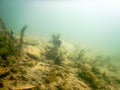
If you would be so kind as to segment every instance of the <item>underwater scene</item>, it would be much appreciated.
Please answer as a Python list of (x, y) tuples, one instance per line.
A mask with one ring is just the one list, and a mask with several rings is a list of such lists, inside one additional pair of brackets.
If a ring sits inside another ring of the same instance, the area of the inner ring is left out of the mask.
[(120, 0), (0, 0), (0, 90), (120, 90), (120, 24)]

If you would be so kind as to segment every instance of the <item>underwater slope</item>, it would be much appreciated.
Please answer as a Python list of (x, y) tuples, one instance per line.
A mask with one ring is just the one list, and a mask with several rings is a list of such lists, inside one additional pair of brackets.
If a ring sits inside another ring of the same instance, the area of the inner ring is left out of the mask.
[(4, 22), (1, 20), (0, 25), (1, 23), (0, 41), (1, 39), (0, 46), (1, 44), (0, 51), (0, 89), (3, 90), (7, 90), (11, 89), (14, 90), (18, 90), (22, 89), (23, 90), (27, 89), (40, 90), (95, 90), (93, 89), (102, 90), (119, 90), (120, 86), (119, 67), (115, 66), (111, 63), (111, 59), (114, 59), (107, 56), (98, 56), (92, 55), (89, 53), (84, 49), (74, 44), (69, 43), (66, 41), (60, 39), (60, 34), (53, 34), (50, 40), (48, 38), (35, 36), (24, 36), (24, 31), (27, 27), (25, 25), (21, 30), (21, 34), (19, 35), (14, 36), (9, 30), (6, 26)]

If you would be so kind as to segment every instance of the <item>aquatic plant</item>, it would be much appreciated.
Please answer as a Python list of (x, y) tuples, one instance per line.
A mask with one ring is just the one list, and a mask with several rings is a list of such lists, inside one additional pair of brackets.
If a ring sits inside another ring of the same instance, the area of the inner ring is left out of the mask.
[(16, 46), (14, 42), (15, 42), (15, 39), (13, 37), (13, 32), (7, 28), (5, 24), (1, 18), (0, 19), (0, 53), (1, 61), (0, 62), (3, 62), (0, 64), (4, 65), (2, 64), (5, 63), (3, 64), (7, 66), (11, 61), (10, 62), (7, 58), (12, 55), (15, 55), (17, 51), (17, 50)]
[(110, 76), (107, 76), (105, 72), (104, 73), (103, 72), (101, 76), (103, 80), (105, 80), (109, 85), (111, 82), (111, 81), (109, 77)]
[(117, 79), (116, 81), (119, 85), (120, 83), (120, 79)]
[(27, 25), (25, 25), (21, 30), (20, 36), (19, 47), (20, 51), (22, 49), (23, 41), (24, 33), (27, 28)]
[(27, 27), (28, 26), (24, 26), (21, 31), (20, 43), (18, 45), (17, 41), (18, 41), (13, 35), (13, 31), (7, 28), (7, 27), (3, 20), (0, 18), (0, 65), (4, 66), (8, 66), (14, 64), (11, 62), (14, 62), (15, 58), (13, 58), (13, 56), (16, 57), (21, 54), (18, 53), (20, 53), (19, 50), (20, 52), (22, 47), (23, 41), (24, 32)]
[(81, 62), (81, 63), (85, 63), (87, 61), (86, 50), (84, 49), (79, 48), (81, 47), (76, 47), (74, 51), (73, 51), (69, 54), (68, 59), (76, 63)]
[(95, 74), (100, 74), (100, 69), (99, 68), (95, 66), (96, 67), (92, 66), (91, 71)]
[(104, 84), (105, 82), (101, 80), (93, 73), (84, 65), (83, 64), (79, 64), (80, 66), (80, 68), (78, 72), (77, 73), (79, 78), (83, 78), (81, 79), (85, 80), (85, 82), (89, 84), (91, 87), (97, 89), (97, 88), (101, 89), (99, 88), (104, 88), (105, 87)]
[(77, 53), (76, 59), (78, 60), (82, 60), (85, 54), (86, 53), (84, 49), (80, 50), (78, 50)]
[(51, 45), (52, 43), (51, 47), (50, 45), (46, 47), (45, 57), (49, 60), (52, 59), (54, 62), (54, 64), (60, 65), (62, 60), (62, 55), (59, 51), (59, 49), (61, 45), (61, 40), (58, 38), (60, 38), (60, 34), (56, 34), (55, 36), (53, 33), (52, 38), (50, 41)]
[(55, 47), (60, 47), (61, 43), (61, 40), (58, 38), (60, 38), (60, 34), (55, 34), (57, 35), (53, 34), (52, 37), (51, 41), (50, 39), (51, 44), (52, 42)]

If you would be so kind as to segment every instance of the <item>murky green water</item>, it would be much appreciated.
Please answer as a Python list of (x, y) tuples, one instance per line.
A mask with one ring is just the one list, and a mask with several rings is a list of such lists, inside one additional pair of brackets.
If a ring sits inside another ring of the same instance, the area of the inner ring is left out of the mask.
[(90, 51), (94, 51), (94, 53), (99, 53), (117, 57), (119, 56), (120, 47), (120, 24), (119, 26), (120, 20), (120, 10), (119, 12), (120, 5), (119, 7), (120, 1), (118, 0), (113, 1), (111, 0), (105, 0), (107, 1), (102, 0), (98, 1), (90, 0), (72, 1), (74, 0), (56, 0), (58, 1), (50, 0), (0, 0), (0, 16), (4, 19), (7, 24), (9, 28), (11, 28), (14, 32), (19, 33), (21, 28), (26, 24), (28, 25), (28, 29), (25, 34), (32, 34), (36, 35), (49, 37), (54, 33), (61, 33), (61, 38), (68, 41), (75, 42), (76, 42), (87, 47)]

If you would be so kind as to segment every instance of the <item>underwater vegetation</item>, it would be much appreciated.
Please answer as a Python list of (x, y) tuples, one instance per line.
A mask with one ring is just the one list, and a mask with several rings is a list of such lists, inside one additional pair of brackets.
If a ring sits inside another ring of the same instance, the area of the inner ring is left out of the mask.
[(12, 61), (13, 56), (16, 57), (20, 54), (20, 52), (22, 49), (23, 39), (25, 29), (26, 31), (27, 26), (24, 26), (22, 30), (21, 31), (20, 38), (19, 42), (13, 35), (14, 34), (12, 30), (8, 29), (6, 25), (2, 19), (0, 17), (0, 63), (1, 61), (0, 65), (3, 66), (9, 66), (9, 64), (11, 64), (13, 60)]
[[(84, 62), (80, 62), (76, 64), (78, 69), (77, 74), (78, 77), (81, 78), (87, 83), (94, 89), (103, 89), (107, 90), (111, 88), (111, 85), (115, 85), (113, 84), (119, 85), (119, 78), (116, 77), (118, 76), (115, 76), (114, 72), (109, 70), (109, 68), (103, 67), (103, 63), (105, 62), (106, 58), (104, 61), (104, 62), (99, 61), (100, 59), (98, 61), (98, 56), (96, 60), (96, 58), (87, 62), (83, 63)], [(110, 61), (109, 63), (105, 63), (106, 64), (105, 66), (109, 65)], [(117, 67), (116, 70), (118, 73)], [(99, 58), (101, 58), (100, 56)], [(114, 65), (113, 66), (114, 68)], [(111, 74), (112, 73), (114, 74)]]
[(62, 59), (62, 55), (59, 51), (61, 44), (62, 43), (60, 39), (58, 38), (60, 38), (60, 34), (55, 34), (57, 35), (53, 34), (52, 37), (52, 39), (48, 42), (51, 44), (53, 44), (46, 47), (45, 57), (49, 60), (52, 59), (54, 62), (54, 64), (60, 65), (63, 58)]
[(89, 84), (90, 84), (91, 87), (95, 89), (98, 88), (105, 88), (105, 82), (101, 81), (96, 75), (97, 74), (95, 74), (88, 69), (85, 65), (79, 64), (82, 70), (79, 70), (77, 74), (79, 75), (77, 76), (83, 79)]
[(119, 86), (119, 79), (115, 73), (118, 73), (119, 70), (113, 65), (112, 66), (111, 59), (113, 60), (115, 59), (110, 57), (112, 56), (99, 56), (101, 55), (95, 56), (95, 54), (93, 58), (93, 55), (92, 57), (90, 56), (91, 54), (88, 53), (87, 50), (77, 47), (75, 47), (75, 49), (71, 51), (67, 57), (70, 61), (74, 62), (74, 65), (73, 66), (79, 70), (76, 73), (77, 77), (83, 80), (91, 87), (96, 90), (97, 89), (103, 90), (103, 89), (107, 90), (111, 89), (111, 85), (114, 85), (115, 84)]
[(8, 58), (9, 56), (14, 55), (16, 54), (17, 50), (17, 48), (15, 44), (15, 38), (13, 36), (13, 32), (7, 28), (5, 24), (1, 18), (0, 19), (0, 59), (1, 57), (0, 62), (2, 63), (0, 63), (2, 66), (6, 66), (12, 61), (8, 60)]
[[(120, 78), (115, 74), (118, 74), (119, 69), (110, 62), (110, 61), (115, 59), (110, 56), (102, 56), (98, 55), (98, 56), (91, 57), (87, 50), (82, 48), (79, 46), (77, 47), (73, 45), (72, 49), (70, 49), (69, 45), (65, 42), (60, 39), (60, 34), (53, 34), (50, 39), (47, 43), (43, 45), (45, 41), (39, 40), (42, 38), (35, 37), (35, 39), (28, 38), (24, 37), (25, 30), (27, 29), (27, 25), (24, 26), (21, 30), (19, 37), (19, 39), (15, 37), (13, 31), (9, 29), (8, 29), (6, 25), (2, 19), (0, 19), (0, 89), (5, 86), (5, 87), (9, 87), (2, 82), (6, 81), (7, 79), (11, 86), (9, 86), (10, 89), (15, 89), (19, 90), (20, 88), (23, 90), (26, 88), (32, 90), (30, 89), (37, 90), (89, 90), (119, 90), (120, 88)], [(27, 84), (31, 84), (32, 85), (24, 86)], [(2, 89), (5, 90), (7, 89)]]
[(19, 48), (21, 51), (23, 42), (24, 33), (28, 26), (26, 24), (21, 30), (20, 37)]
[(69, 55), (67, 57), (69, 60), (75, 62), (76, 64), (79, 63), (83, 63), (83, 64), (87, 62), (88, 62), (89, 58), (90, 59), (87, 54), (87, 51), (85, 49), (81, 49), (81, 48), (77, 46), (78, 47), (74, 47), (76, 48), (71, 52), (69, 52)]

